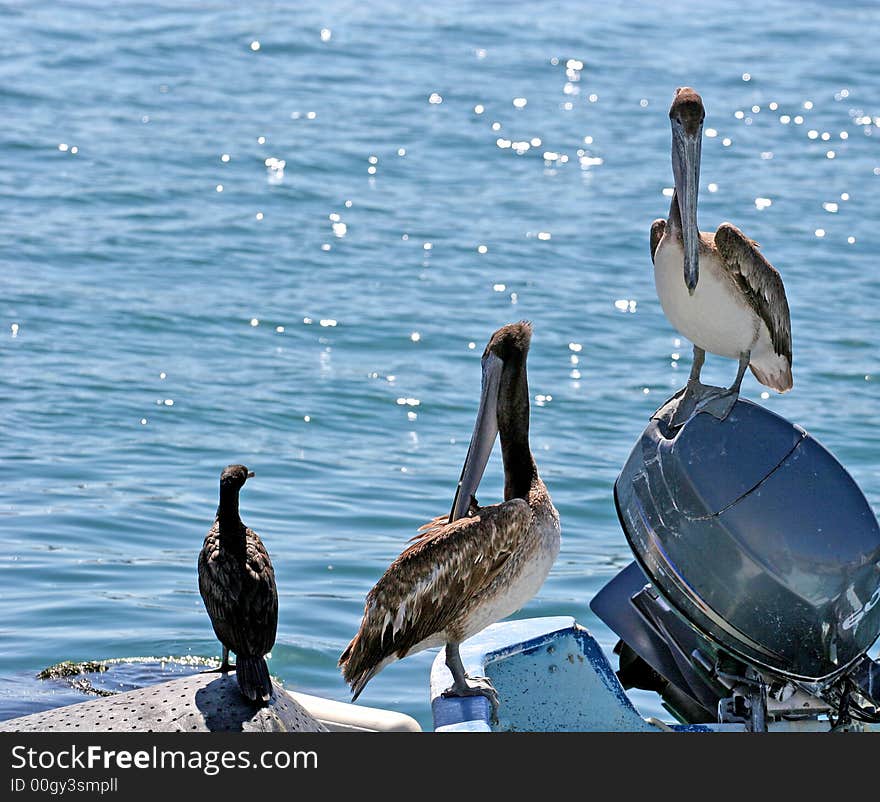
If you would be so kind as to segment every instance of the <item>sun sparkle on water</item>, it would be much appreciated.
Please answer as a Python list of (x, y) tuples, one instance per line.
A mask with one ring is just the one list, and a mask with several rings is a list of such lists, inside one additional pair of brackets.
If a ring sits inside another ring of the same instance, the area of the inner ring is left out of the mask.
[[(747, 373), (744, 392), (826, 439), (876, 504), (880, 497), (872, 430), (862, 412), (875, 403), (872, 254), (877, 251), (873, 185), (880, 175), (876, 53), (864, 46), (865, 26), (845, 16), (804, 17), (797, 32), (776, 6), (712, 7), (719, 15), (761, 11), (760, 31), (727, 28), (723, 62), (708, 17), (653, 6), (609, 6), (578, 44), (541, 25), (522, 25), (522, 10), (508, 3), (451, 26), (418, 21), (394, 0), (362, 17), (332, 3), (312, 19), (253, 17), (251, 30), (223, 6), (180, 12), (182, 34), (146, 27), (124, 3), (102, 22), (101, 58), (93, 57), (64, 30), (74, 14), (63, 5), (38, 31), (24, 14), (10, 17), (8, 39), (26, 48), (12, 66), (4, 171), (11, 199), (0, 223), (11, 260), (6, 273), (8, 416), (17, 433), (16, 538), (3, 546), (22, 561), (48, 536), (62, 555), (96, 564), (94, 581), (127, 589), (112, 611), (121, 633), (113, 648), (140, 654), (156, 633), (198, 653), (215, 649), (206, 618), (178, 605), (180, 587), (193, 589), (184, 543), (199, 537), (216, 495), (215, 463), (241, 459), (258, 471), (247, 512), (269, 538), (287, 601), (271, 668), (288, 683), (333, 698), (347, 698), (334, 662), (362, 611), (364, 596), (417, 524), (448, 506), (478, 406), (481, 352), (491, 331), (506, 322), (529, 318), (536, 327), (529, 362), (535, 454), (564, 519), (563, 559), (521, 616), (571, 614), (571, 599), (587, 600), (629, 557), (608, 490), (647, 418), (687, 377), (692, 349), (666, 322), (654, 291), (648, 243), (650, 222), (667, 214), (672, 191), (668, 107), (679, 76), (652, 40), (634, 49), (623, 35), (635, 19), (661, 34), (676, 29), (693, 41), (686, 64), (707, 104), (699, 213), (705, 231), (728, 219), (757, 241), (785, 279), (795, 332), (795, 389), (784, 395), (767, 392)], [(72, 623), (60, 636), (49, 620), (103, 621), (106, 613), (76, 571), (50, 560), (4, 588), (8, 616), (16, 621), (9, 664), (24, 675), (39, 654), (59, 651), (98, 652), (107, 644), (92, 629)], [(425, 690), (430, 654), (404, 660), (370, 682), (363, 702), (411, 712), (430, 725)], [(68, 491), (71, 465), (93, 478), (76, 498), (126, 535), (127, 556), (109, 541), (100, 550), (74, 503), (46, 504)], [(613, 640), (584, 603), (574, 613), (611, 647)], [(490, 466), (480, 500), (499, 498), (504, 488)], [(729, 381), (730, 360), (709, 357), (706, 369)], [(160, 509), (167, 515), (168, 536), (147, 526)], [(578, 19), (583, 9), (564, 0), (558, 18)], [(160, 59), (144, 81), (144, 51)], [(160, 628), (144, 610), (161, 612)]]

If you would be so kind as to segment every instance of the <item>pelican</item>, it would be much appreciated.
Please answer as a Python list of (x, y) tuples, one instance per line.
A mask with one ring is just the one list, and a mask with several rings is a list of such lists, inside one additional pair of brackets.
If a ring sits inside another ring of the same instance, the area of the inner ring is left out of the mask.
[[(673, 326), (693, 343), (694, 360), (686, 387), (672, 398), (678, 401), (671, 423), (682, 425), (695, 411), (706, 410), (723, 420), (735, 404), (746, 368), (750, 368), (760, 383), (781, 393), (792, 389), (792, 345), (789, 308), (780, 274), (762, 255), (757, 244), (729, 222), (722, 223), (714, 234), (699, 231), (696, 218), (704, 108), (700, 95), (690, 87), (677, 88), (669, 113), (672, 130), (672, 163), (675, 187), (667, 220), (656, 219), (651, 226), (650, 245), (657, 293), (666, 316)], [(706, 352), (740, 360), (734, 383), (727, 389), (705, 386), (699, 380)]]
[[(492, 623), (514, 613), (539, 591), (555, 560), (561, 544), (559, 516), (544, 485), (529, 446), (529, 398), (526, 363), (532, 330), (528, 322), (504, 325), (492, 335), (482, 357), (482, 391), (475, 425), (450, 514), (426, 523), (367, 594), (361, 627), (338, 661), (355, 701), (370, 679), (390, 663), (427, 648), (445, 645), (445, 662), (453, 677), (453, 685), (443, 693), (447, 696), (487, 696), (495, 714), (499, 696), (486, 677), (470, 677), (465, 673), (458, 645)], [(475, 496), (496, 439), (500, 435), (504, 472), (504, 502), (480, 507)]]

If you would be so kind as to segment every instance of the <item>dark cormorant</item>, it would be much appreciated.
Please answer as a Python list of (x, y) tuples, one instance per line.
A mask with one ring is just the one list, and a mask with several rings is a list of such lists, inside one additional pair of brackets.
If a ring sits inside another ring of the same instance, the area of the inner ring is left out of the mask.
[[(278, 599), (273, 567), (269, 556), (258, 535), (241, 521), (239, 514), (239, 491), (253, 472), (242, 465), (228, 465), (220, 476), (219, 504), (215, 520), (205, 539), (198, 561), (199, 589), (217, 637), (223, 647), (223, 660), (219, 672), (235, 670), (239, 686), (244, 696), (253, 701), (268, 701), (272, 694), (272, 684), (264, 655), (270, 652), (275, 642), (278, 612)], [(230, 666), (229, 651), (236, 654), (236, 666)]]

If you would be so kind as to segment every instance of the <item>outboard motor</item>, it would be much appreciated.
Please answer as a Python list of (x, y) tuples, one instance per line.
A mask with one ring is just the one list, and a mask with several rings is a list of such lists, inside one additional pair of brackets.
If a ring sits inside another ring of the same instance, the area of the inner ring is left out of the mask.
[(667, 709), (683, 722), (742, 722), (754, 731), (776, 720), (828, 715), (832, 728), (847, 729), (856, 721), (880, 721), (880, 661), (872, 661), (866, 653), (880, 634), (880, 528), (869, 504), (851, 476), (825, 448), (801, 428), (756, 404), (739, 399), (725, 420), (698, 413), (677, 429), (670, 428), (664, 406), (656, 413), (634, 447), (615, 484), (615, 501), (621, 525), (636, 559), (597, 594), (590, 607), (621, 639), (615, 650), (621, 660), (618, 675), (623, 685), (657, 691)]

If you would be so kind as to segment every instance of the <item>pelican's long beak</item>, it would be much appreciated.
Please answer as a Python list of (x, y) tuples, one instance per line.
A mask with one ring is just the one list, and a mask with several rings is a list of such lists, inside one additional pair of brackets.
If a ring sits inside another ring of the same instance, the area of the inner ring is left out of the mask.
[(682, 232), (684, 251), (684, 280), (692, 296), (699, 280), (699, 233), (697, 221), (697, 207), (701, 157), (702, 123), (694, 133), (687, 133), (680, 124), (674, 124), (672, 156), (676, 195), (682, 224)]
[(498, 432), (497, 412), (500, 381), (504, 362), (492, 352), (483, 358), (482, 371), (482, 386), (480, 403), (474, 428), (467, 455), (461, 474), (449, 519), (450, 523), (467, 514), (472, 498), (476, 493), (492, 451)]

